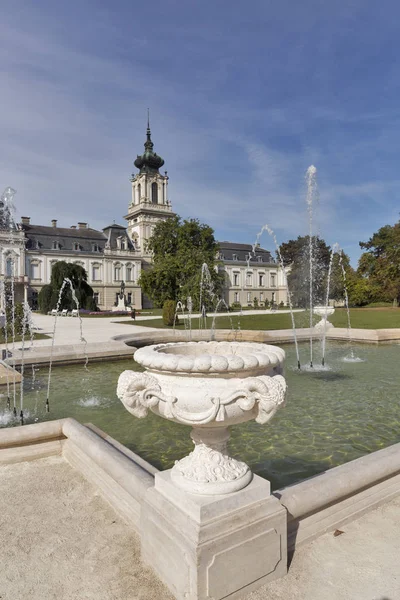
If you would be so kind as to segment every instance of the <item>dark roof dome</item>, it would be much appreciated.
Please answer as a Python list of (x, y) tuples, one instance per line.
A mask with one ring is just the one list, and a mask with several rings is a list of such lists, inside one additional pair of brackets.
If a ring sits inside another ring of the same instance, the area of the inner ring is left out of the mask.
[(140, 169), (140, 173), (158, 173), (159, 168), (161, 168), (164, 164), (164, 159), (155, 153), (153, 150), (154, 145), (151, 139), (151, 134), (150, 127), (148, 119), (147, 132), (147, 137), (146, 141), (144, 145), (145, 151), (142, 156), (138, 155), (133, 164), (139, 169)]

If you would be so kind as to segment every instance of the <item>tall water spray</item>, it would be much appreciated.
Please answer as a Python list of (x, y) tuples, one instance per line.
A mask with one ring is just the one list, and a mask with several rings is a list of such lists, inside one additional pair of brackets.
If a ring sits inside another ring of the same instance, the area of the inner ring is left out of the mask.
[(63, 292), (68, 284), (70, 287), (72, 297), (77, 309), (80, 326), (80, 340), (84, 345), (85, 362), (84, 366), (87, 370), (88, 359), (87, 346), (87, 342), (83, 335), (83, 327), (82, 318), (79, 313), (79, 303), (72, 282), (69, 278), (65, 278), (60, 289), (56, 309), (56, 313), (54, 319), (52, 341), (50, 353), (49, 368), (46, 404), (46, 411), (49, 412), (50, 408), (49, 402), (51, 381), (52, 367), (57, 320), (62, 300)]
[(296, 352), (298, 370), (301, 368), (299, 356), (299, 352), (293, 308), (291, 296), (287, 279), (286, 271), (278, 242), (274, 232), (269, 226), (268, 224), (265, 224), (257, 235), (254, 243), (252, 247), (252, 252), (255, 253), (255, 250), (263, 232), (266, 231), (272, 238), (274, 242), (278, 257), (285, 281), (287, 290), (287, 294), (291, 318), (293, 334)]
[(358, 362), (358, 359), (355, 357), (352, 345), (352, 333), (350, 313), (348, 294), (346, 273), (343, 262), (343, 250), (339, 256), (339, 263), (342, 271), (344, 290), (345, 300), (345, 304), (347, 315), (347, 327), (348, 341), (350, 352), (350, 356), (348, 360), (351, 361)]
[(331, 275), (333, 262), (334, 254), (339, 252), (340, 250), (339, 244), (335, 243), (332, 248), (330, 256), (328, 272), (327, 284), (325, 304), (325, 312), (323, 333), (322, 342), (322, 366), (325, 366), (325, 359), (326, 341), (327, 323), (328, 309), (330, 293), (330, 289)]
[(309, 307), (310, 313), (309, 317), (310, 335), (310, 367), (313, 367), (313, 270), (314, 266), (313, 247), (313, 203), (317, 200), (318, 196), (317, 182), (316, 178), (317, 170), (315, 166), (311, 165), (307, 170), (306, 174), (307, 192), (306, 198), (309, 220), (309, 277), (310, 281), (309, 286)]

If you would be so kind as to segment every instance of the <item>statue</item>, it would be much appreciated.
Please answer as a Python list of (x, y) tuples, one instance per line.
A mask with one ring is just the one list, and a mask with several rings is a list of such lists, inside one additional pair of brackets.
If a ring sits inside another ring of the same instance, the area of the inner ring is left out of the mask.
[(120, 287), (120, 292), (119, 296), (121, 300), (124, 298), (124, 292), (126, 285), (125, 287), (125, 283), (122, 279)]

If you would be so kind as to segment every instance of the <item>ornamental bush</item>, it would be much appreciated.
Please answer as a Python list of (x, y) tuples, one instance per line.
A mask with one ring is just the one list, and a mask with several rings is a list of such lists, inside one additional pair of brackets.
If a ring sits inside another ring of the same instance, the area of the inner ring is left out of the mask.
[(174, 300), (167, 300), (164, 302), (163, 309), (163, 322), (165, 325), (170, 327), (174, 325), (174, 321), (176, 325), (177, 323), (178, 325), (178, 316), (175, 317), (176, 304)]

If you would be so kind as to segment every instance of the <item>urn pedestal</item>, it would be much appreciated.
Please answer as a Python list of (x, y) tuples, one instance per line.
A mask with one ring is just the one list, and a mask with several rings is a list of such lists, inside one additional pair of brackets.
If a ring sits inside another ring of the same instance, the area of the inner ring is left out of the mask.
[(173, 468), (155, 475), (155, 486), (147, 491), (141, 511), (142, 557), (150, 564), (179, 600), (217, 600), (238, 598), (270, 580), (284, 575), (287, 571), (286, 512), (277, 499), (270, 495), (270, 482), (252, 474), (248, 464), (229, 456), (227, 445), (230, 426), (253, 419), (262, 424), (268, 422), (285, 401), (286, 384), (282, 374), (284, 351), (277, 347), (253, 343), (213, 342), (185, 342), (154, 345), (137, 350), (134, 359), (147, 370), (143, 373), (124, 371), (119, 378), (117, 393), (127, 410), (136, 417), (144, 418), (150, 410), (164, 418), (191, 426), (194, 449), (189, 455), (176, 462)]
[(314, 314), (316, 314), (322, 318), (315, 326), (315, 328), (321, 331), (334, 327), (333, 324), (328, 321), (328, 317), (335, 313), (335, 308), (330, 306), (315, 306), (313, 309)]
[(171, 479), (171, 470), (155, 474), (155, 487), (148, 490), (145, 503), (141, 510), (142, 559), (151, 565), (178, 600), (204, 600), (241, 599), (247, 594), (268, 582), (283, 576), (287, 573), (287, 514), (276, 497), (270, 495), (270, 483), (266, 480), (254, 475), (250, 484), (240, 491), (218, 496), (191, 494), (177, 487)]

